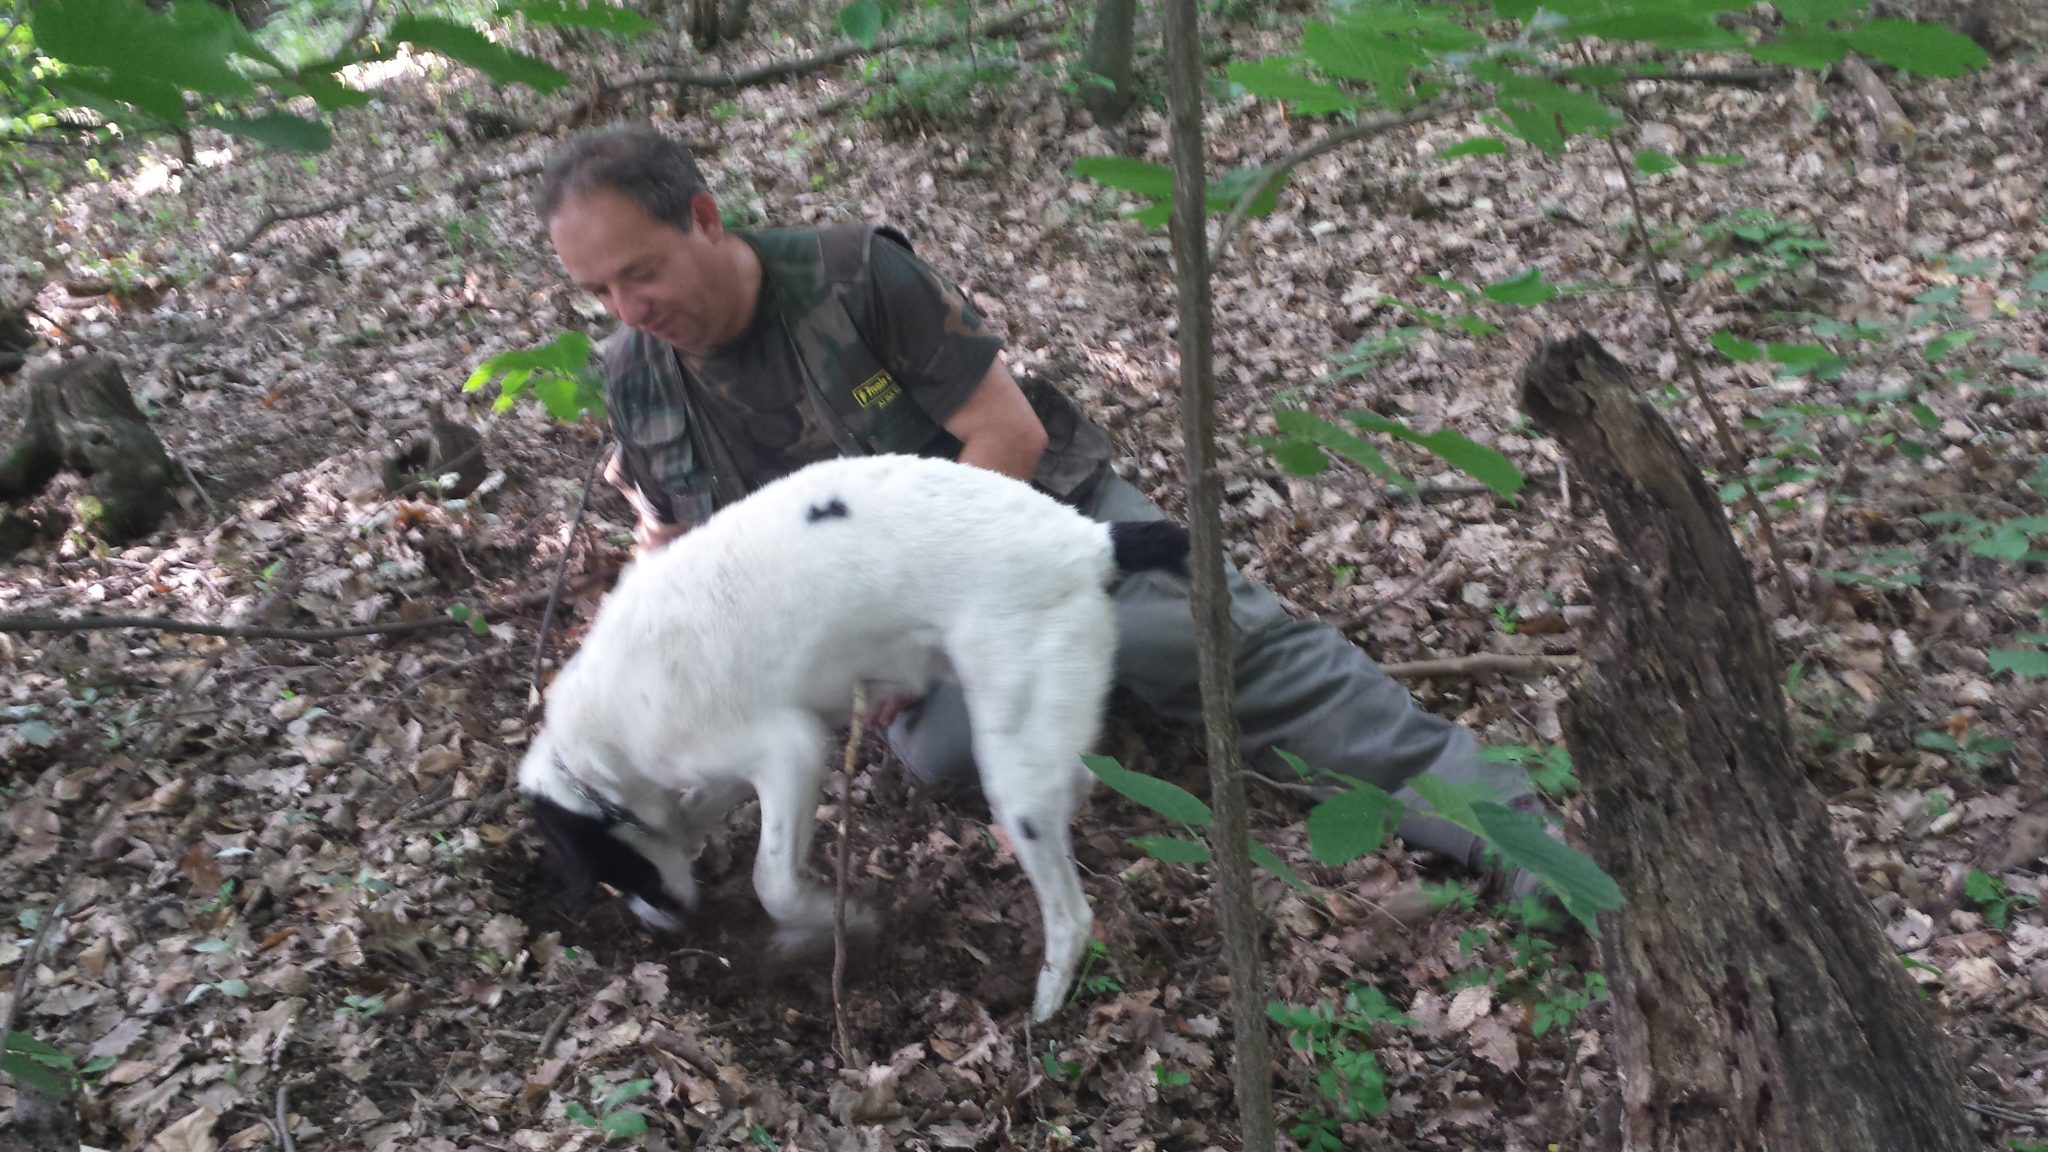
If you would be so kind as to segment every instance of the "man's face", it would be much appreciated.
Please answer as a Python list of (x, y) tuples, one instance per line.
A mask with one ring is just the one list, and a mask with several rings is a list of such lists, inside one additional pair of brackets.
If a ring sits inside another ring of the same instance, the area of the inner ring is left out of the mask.
[(632, 200), (612, 190), (600, 188), (564, 198), (549, 222), (551, 239), (564, 268), (578, 286), (595, 293), (614, 317), (631, 327), (690, 353), (705, 354), (739, 333), (745, 325), (743, 284), (712, 199), (701, 193), (693, 207), (693, 227), (688, 233), (655, 219)]

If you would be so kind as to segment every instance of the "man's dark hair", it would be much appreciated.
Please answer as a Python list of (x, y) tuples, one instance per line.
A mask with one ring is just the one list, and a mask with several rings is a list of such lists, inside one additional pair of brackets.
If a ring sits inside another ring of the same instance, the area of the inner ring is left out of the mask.
[(665, 136), (652, 127), (627, 127), (580, 134), (548, 162), (537, 197), (542, 222), (550, 221), (566, 197), (606, 188), (634, 202), (655, 219), (685, 232), (692, 230), (690, 203), (697, 193), (710, 191), (688, 147)]

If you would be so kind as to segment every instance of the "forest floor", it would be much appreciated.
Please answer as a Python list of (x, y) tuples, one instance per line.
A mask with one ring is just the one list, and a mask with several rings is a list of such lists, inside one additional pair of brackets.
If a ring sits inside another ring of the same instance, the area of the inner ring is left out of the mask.
[[(0, 636), (0, 967), (20, 990), (28, 951), (62, 902), (17, 1026), (77, 1057), (88, 1145), (186, 1150), (278, 1147), (281, 1116), (297, 1149), (578, 1148), (607, 1141), (657, 1148), (1232, 1148), (1227, 990), (1206, 881), (1129, 844), (1160, 821), (1102, 790), (1076, 828), (1100, 943), (1066, 1012), (1027, 1030), (1036, 904), (977, 800), (918, 795), (872, 746), (854, 790), (855, 881), (888, 923), (847, 981), (856, 1066), (840, 1068), (823, 969), (767, 964), (744, 818), (699, 863), (710, 904), (683, 943), (647, 936), (614, 900), (575, 910), (554, 899), (506, 779), (524, 744), (540, 601), (570, 552), (546, 667), (560, 666), (629, 553), (630, 510), (604, 490), (570, 531), (601, 431), (460, 389), (483, 358), (609, 324), (563, 277), (530, 206), (533, 167), (558, 141), (494, 121), (546, 121), (568, 106), (425, 60), (374, 69), (372, 106), (337, 117), (335, 147), (308, 159), (200, 139), (193, 168), (151, 144), (112, 170), (0, 206), (5, 291), (29, 290), (46, 340), (115, 355), (168, 447), (200, 483), (153, 538), (112, 550), (66, 529), (62, 491), (41, 506), (48, 533), (0, 569), (0, 611), (118, 613), (310, 628), (481, 609), (487, 626), (313, 643), (122, 631)], [(1995, 671), (1989, 652), (2039, 648), (2047, 575), (2048, 397), (2043, 381), (2047, 60), (2036, 47), (1953, 81), (1887, 80), (1917, 132), (1887, 145), (1854, 89), (1803, 75), (1765, 84), (1635, 84), (1621, 147), (1743, 157), (1643, 178), (1643, 202), (1714, 403), (1741, 418), (1749, 453), (1781, 455), (1775, 525), (1796, 590), (1773, 586), (1749, 518), (1731, 513), (1770, 602), (1807, 771), (1884, 928), (1958, 1052), (1987, 1148), (2048, 1145), (2048, 682)], [(1518, 372), (1541, 338), (1584, 327), (1645, 376), (1699, 460), (1720, 459), (1644, 277), (1626, 190), (1604, 145), (1440, 159), (1485, 126), (1475, 116), (1404, 129), (1311, 162), (1217, 260), (1216, 324), (1231, 558), (1386, 663), (1487, 653), (1569, 656), (1591, 611), (1582, 573), (1606, 544), (1605, 524), (1515, 410)], [(744, 225), (889, 220), (971, 294), (1021, 365), (1060, 380), (1118, 439), (1127, 476), (1180, 511), (1172, 275), (1164, 237), (1124, 218), (1128, 197), (1067, 174), (1084, 155), (1166, 156), (1163, 115), (1144, 107), (1118, 132), (1093, 127), (1061, 80), (1077, 42), (1033, 33), (1003, 78), (945, 96), (930, 59), (866, 81), (858, 64), (724, 94), (629, 87), (599, 119), (657, 118), (697, 145), (727, 213)], [(1618, 1102), (1593, 949), (1583, 933), (1466, 900), (1435, 908), (1414, 881), (1454, 879), (1441, 861), (1396, 846), (1336, 870), (1310, 860), (1296, 796), (1255, 784), (1254, 831), (1327, 896), (1319, 904), (1260, 874), (1274, 999), (1322, 1011), (1314, 1050), (1279, 1048), (1282, 1120), (1353, 1147), (1613, 1148)], [(1349, 467), (1293, 478), (1255, 445), (1281, 402), (1453, 428), (1504, 453), (1540, 484), (1509, 504), (1400, 444), (1388, 458), (1434, 490), (1416, 501)], [(1504, 748), (1552, 749), (1572, 677), (1563, 662), (1546, 674), (1417, 679), (1418, 699)], [(482, 429), (488, 480), (466, 499), (389, 492), (383, 463), (436, 417)], [(1271, 160), (1326, 128), (1239, 95), (1207, 118), (1215, 172)], [(1482, 286), (1535, 268), (1569, 291), (1537, 309), (1479, 303), (1497, 335), (1422, 326), (1392, 299), (1444, 313), (1467, 307), (1426, 275)], [(1199, 743), (1124, 707), (1109, 752), (1200, 791)], [(1785, 376), (1712, 354), (1709, 336), (1848, 349), (1850, 325), (1867, 335), (1837, 373)], [(728, 69), (809, 54), (831, 33), (747, 37), (716, 57)], [(649, 43), (589, 49), (574, 70), (619, 77), (669, 54)], [(1286, 49), (1288, 32), (1219, 24), (1240, 56)], [(267, 211), (352, 200), (244, 239)], [(14, 424), (27, 389), (0, 380), (0, 427)]]

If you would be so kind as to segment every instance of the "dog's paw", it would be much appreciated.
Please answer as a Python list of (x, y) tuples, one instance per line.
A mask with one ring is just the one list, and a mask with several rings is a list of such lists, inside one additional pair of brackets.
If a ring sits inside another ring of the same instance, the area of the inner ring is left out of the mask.
[[(771, 941), (776, 958), (785, 962), (832, 956), (835, 931), (832, 917), (829, 913), (819, 918), (808, 918), (778, 926)], [(875, 935), (879, 926), (878, 918), (870, 908), (849, 900), (845, 910), (845, 926), (849, 943), (865, 941)]]

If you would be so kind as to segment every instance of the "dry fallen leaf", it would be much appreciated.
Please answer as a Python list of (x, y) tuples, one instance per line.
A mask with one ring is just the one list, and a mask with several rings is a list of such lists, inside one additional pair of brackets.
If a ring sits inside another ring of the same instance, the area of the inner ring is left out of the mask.
[(165, 1152), (217, 1152), (218, 1143), (212, 1132), (219, 1115), (211, 1109), (202, 1107), (190, 1113), (160, 1131), (151, 1146)]
[(1476, 985), (1460, 990), (1454, 997), (1446, 1013), (1446, 1024), (1451, 1030), (1461, 1032), (1469, 1030), (1475, 1022), (1490, 1013), (1492, 992), (1488, 985)]
[(1474, 1051), (1504, 1073), (1513, 1073), (1522, 1061), (1514, 1032), (1500, 1018), (1488, 1016), (1475, 1021), (1467, 1032)]

